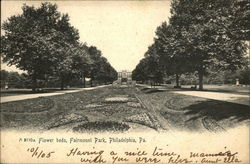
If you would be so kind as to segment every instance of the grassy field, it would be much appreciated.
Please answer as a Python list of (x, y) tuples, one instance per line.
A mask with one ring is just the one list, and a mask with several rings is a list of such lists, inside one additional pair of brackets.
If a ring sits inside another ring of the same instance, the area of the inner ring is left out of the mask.
[(218, 131), (225, 130), (232, 127), (243, 124), (250, 124), (250, 110), (249, 106), (227, 102), (208, 99), (191, 96), (176, 94), (167, 91), (155, 89), (147, 89), (143, 88), (142, 91), (145, 94), (140, 94), (141, 98), (149, 109), (155, 109), (156, 113), (160, 113), (160, 116), (164, 118), (167, 122), (168, 126), (172, 129), (185, 130), (192, 131), (201, 130)]
[(250, 113), (249, 106), (189, 96), (182, 95), (173, 93), (169, 90), (160, 90), (156, 88), (134, 87), (136, 88), (122, 87), (115, 87), (109, 86), (107, 87), (73, 93), (69, 93), (62, 95), (25, 100), (13, 102), (1, 103), (1, 129), (8, 129), (30, 130), (34, 131), (39, 130), (45, 131), (52, 130), (60, 130), (80, 132), (102, 132), (109, 131), (116, 132), (148, 130), (159, 131), (163, 130), (206, 131), (224, 131), (234, 126), (250, 123)]
[[(0, 97), (11, 96), (21, 95), (26, 94), (32, 94), (47, 93), (51, 93), (59, 91), (61, 91), (61, 89), (57, 88), (44, 88), (40, 91), (35, 93), (31, 91), (33, 90), (31, 89), (13, 89), (15, 88), (11, 89), (13, 88), (6, 90), (5, 89), (1, 89), (0, 92)], [(70, 89), (66, 89), (69, 90), (74, 90), (74, 88)]]
[[(215, 92), (232, 93), (240, 94), (245, 95), (249, 95), (250, 93), (250, 85), (242, 85), (238, 86), (234, 85), (215, 85), (211, 84), (211, 85), (204, 84), (204, 88), (203, 91)], [(155, 88), (161, 88), (173, 90), (174, 86), (173, 84), (166, 84), (159, 86), (155, 86)], [(193, 85), (181, 85), (181, 88), (175, 90), (194, 90), (190, 88), (195, 86)], [(198, 88), (198, 84), (196, 90), (199, 91)]]
[[(220, 92), (231, 93), (244, 94), (248, 94), (249, 96), (250, 92), (250, 86), (245, 85), (243, 86), (244, 85), (239, 86), (233, 85), (204, 85), (204, 90), (207, 91)], [(185, 89), (190, 89), (191, 87), (191, 85), (185, 85), (181, 87)]]

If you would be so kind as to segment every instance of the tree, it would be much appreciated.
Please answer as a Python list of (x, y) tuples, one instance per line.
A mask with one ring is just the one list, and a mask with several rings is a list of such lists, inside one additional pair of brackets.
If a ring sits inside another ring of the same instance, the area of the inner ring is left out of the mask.
[(1, 84), (1, 88), (3, 88), (7, 85), (8, 81), (9, 72), (4, 70), (1, 70), (1, 75), (0, 73), (1, 77), (0, 76)]
[(164, 70), (162, 68), (160, 64), (160, 57), (157, 53), (157, 48), (155, 44), (152, 44), (152, 45), (148, 47), (148, 51), (144, 54), (147, 63), (146, 67), (144, 69), (146, 70), (148, 77), (153, 83), (154, 86), (155, 84), (156, 83), (162, 83), (163, 81)]
[(147, 62), (145, 58), (144, 58), (140, 60), (139, 65), (138, 63), (136, 67), (132, 72), (132, 79), (140, 82), (145, 83), (148, 78), (147, 73), (145, 69), (147, 64)]
[(242, 70), (240, 72), (239, 80), (241, 84), (250, 85), (250, 68), (248, 67), (247, 67)]
[(101, 59), (102, 54), (100, 50), (99, 50), (94, 46), (90, 46), (88, 50), (90, 55), (91, 60), (92, 58), (93, 63), (91, 67), (90, 73), (91, 83), (91, 87), (93, 84), (93, 80), (97, 80), (97, 76), (99, 69), (100, 71), (101, 63), (102, 60)]
[(169, 25), (168, 26), (166, 22), (163, 22), (162, 25), (157, 28), (155, 42), (157, 54), (159, 55), (159, 60), (160, 64), (164, 70), (167, 75), (172, 76), (170, 75), (175, 75), (176, 77), (176, 86), (178, 87), (180, 86), (179, 81), (181, 74), (189, 72), (193, 71), (192, 70), (190, 61), (186, 59), (189, 57), (186, 51), (189, 47), (188, 47), (184, 44), (184, 40), (182, 32), (176, 27)]
[(7, 85), (10, 88), (23, 88), (27, 87), (27, 84), (29, 80), (27, 77), (27, 74), (23, 73), (21, 74), (17, 72), (12, 72), (14, 71), (9, 72), (5, 70), (1, 70), (1, 88), (3, 88)]
[(188, 60), (192, 62), (193, 69), (198, 71), (199, 81), (199, 89), (202, 90), (203, 88), (203, 77), (207, 72), (207, 71), (210, 66), (214, 66), (221, 67), (225, 69), (237, 69), (243, 65), (243, 58), (245, 50), (245, 46), (243, 42), (236, 37), (232, 32), (231, 28), (230, 28), (233, 22), (232, 20), (235, 19), (233, 0), (225, 0), (221, 1), (211, 0), (206, 1), (204, 0), (174, 0), (172, 3), (172, 9), (171, 11), (172, 15), (170, 19), (170, 23), (178, 30), (182, 30), (183, 39), (185, 46), (185, 54), (188, 54)]
[(109, 76), (108, 80), (111, 84), (113, 81), (117, 80), (118, 76), (118, 74), (116, 70), (109, 64), (109, 68), (108, 73), (109, 73), (108, 78)]
[(55, 77), (58, 77), (60, 81), (60, 86), (62, 91), (64, 88), (66, 83), (67, 83), (74, 77), (73, 66), (73, 61), (72, 56), (74, 47), (70, 47), (69, 46), (67, 51), (66, 49), (62, 51), (62, 54), (60, 58), (62, 60), (58, 60), (56, 63), (56, 67), (54, 73)]
[(57, 5), (49, 3), (42, 3), (40, 7), (36, 8), (25, 5), (22, 8), (23, 12), (21, 15), (13, 16), (3, 23), (2, 28), (4, 30), (4, 34), (1, 38), (1, 54), (3, 57), (3, 61), (10, 65), (14, 65), (18, 68), (22, 70), (26, 71), (31, 75), (32, 79), (32, 87), (35, 92), (37, 85), (37, 79), (44, 79), (46, 74), (50, 74), (56, 69), (55, 66), (59, 63), (58, 60), (61, 61), (65, 59), (63, 55), (64, 49), (63, 47), (69, 47), (68, 44), (75, 44), (79, 38), (77, 30), (70, 26), (69, 22), (69, 18), (67, 15), (63, 15), (57, 11)]
[(75, 76), (80, 79), (83, 79), (83, 86), (86, 87), (86, 83), (85, 79), (86, 77), (90, 77), (90, 73), (91, 67), (93, 63), (93, 61), (90, 57), (90, 55), (88, 51), (88, 47), (84, 44), (80, 44), (74, 49), (71, 59), (72, 57), (72, 69)]
[(233, 17), (232, 22), (229, 28), (230, 28), (231, 33), (240, 40), (245, 40), (250, 41), (250, 19), (249, 21), (250, 13), (250, 1), (248, 0), (236, 0), (232, 2), (232, 6), (233, 12), (232, 10)]
[(145, 53), (144, 58), (143, 58), (132, 72), (132, 79), (144, 83), (148, 80), (150, 80), (151, 84), (151, 85), (155, 85), (157, 83), (162, 83), (164, 74), (163, 70), (160, 65), (159, 61), (159, 57), (156, 53), (155, 45), (154, 44), (148, 47), (148, 51)]
[(8, 84), (9, 88), (21, 88), (25, 87), (22, 85), (24, 85), (21, 76), (18, 72), (9, 72), (8, 79)]
[(99, 69), (97, 73), (96, 71), (95, 78), (99, 83), (101, 82), (102, 83), (108, 84), (106, 83), (111, 83), (115, 80), (117, 79), (117, 75), (118, 75), (116, 71), (110, 64), (105, 57), (101, 56), (99, 60), (99, 65), (98, 63)]

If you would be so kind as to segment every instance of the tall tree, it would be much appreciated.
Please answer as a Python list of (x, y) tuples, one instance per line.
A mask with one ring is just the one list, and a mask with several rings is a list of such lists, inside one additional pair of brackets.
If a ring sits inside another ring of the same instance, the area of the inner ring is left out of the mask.
[(230, 26), (231, 33), (240, 40), (245, 40), (250, 41), (250, 18), (249, 20), (250, 14), (250, 1), (248, 0), (234, 0), (232, 6), (233, 11), (231, 11), (232, 18), (232, 22)]
[(93, 80), (97, 80), (98, 71), (100, 70), (101, 62), (102, 62), (101, 58), (102, 54), (100, 50), (99, 50), (94, 46), (90, 46), (88, 50), (90, 55), (91, 60), (92, 58), (93, 64), (91, 67), (90, 73), (91, 83), (91, 87), (93, 84)]
[(83, 80), (83, 86), (86, 87), (86, 78), (89, 77), (90, 77), (91, 66), (93, 65), (93, 61), (90, 57), (90, 55), (88, 51), (88, 47), (84, 44), (79, 44), (78, 46), (74, 48), (72, 56), (71, 55), (72, 61), (72, 69), (74, 73), (78, 78)]
[(1, 70), (0, 78), (1, 82), (1, 88), (3, 88), (7, 85), (8, 81), (9, 72), (5, 70)]
[(187, 49), (190, 48), (185, 45), (182, 31), (175, 27), (169, 24), (168, 26), (166, 22), (163, 22), (162, 25), (157, 28), (155, 42), (157, 53), (159, 56), (159, 60), (160, 64), (168, 76), (169, 75), (175, 75), (176, 79), (176, 86), (178, 87), (180, 86), (179, 81), (181, 74), (189, 72), (192, 72), (190, 60), (186, 60), (189, 58), (188, 53), (186, 53)]
[(138, 63), (136, 67), (132, 72), (132, 79), (137, 81), (140, 82), (145, 83), (146, 81), (147, 79), (148, 81), (148, 75), (145, 68), (146, 68), (147, 62), (146, 58), (142, 58), (144, 59), (141, 59), (139, 63)]
[(181, 30), (183, 35), (183, 39), (186, 49), (184, 49), (186, 54), (190, 57), (188, 58), (192, 63), (194, 69), (198, 71), (199, 81), (199, 89), (202, 90), (203, 88), (203, 77), (207, 72), (208, 68), (215, 65), (227, 69), (235, 69), (243, 65), (243, 58), (245, 50), (245, 46), (242, 41), (238, 39), (231, 34), (230, 28), (232, 24), (232, 20), (235, 18), (233, 12), (233, 0), (224, 0), (220, 1), (212, 0), (174, 0), (172, 3), (171, 17), (170, 22), (177, 30)]
[(148, 75), (148, 76), (153, 84), (154, 86), (156, 82), (157, 83), (161, 83), (163, 82), (164, 70), (161, 68), (163, 68), (160, 64), (160, 57), (157, 53), (157, 48), (155, 44), (152, 44), (152, 45), (148, 47), (148, 51), (146, 52), (144, 56), (147, 62), (147, 64), (145, 68), (144, 68), (146, 71)]
[(67, 44), (72, 44), (76, 43), (79, 38), (77, 30), (72, 27), (69, 23), (69, 19), (67, 15), (63, 15), (57, 11), (57, 5), (49, 3), (42, 3), (39, 8), (34, 8), (34, 6), (29, 6), (25, 5), (22, 7), (23, 13), (15, 16), (11, 16), (8, 20), (3, 23), (2, 28), (4, 30), (4, 34), (1, 38), (1, 54), (3, 57), (3, 61), (10, 65), (14, 65), (18, 68), (22, 70), (26, 71), (31, 75), (33, 83), (32, 87), (35, 92), (37, 83), (37, 79), (44, 78), (45, 74), (49, 74), (55, 70), (55, 66), (62, 55), (62, 48)]

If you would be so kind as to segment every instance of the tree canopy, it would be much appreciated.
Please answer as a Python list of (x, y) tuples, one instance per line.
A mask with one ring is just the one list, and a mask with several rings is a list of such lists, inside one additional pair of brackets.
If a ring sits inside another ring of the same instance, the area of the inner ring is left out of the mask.
[[(225, 0), (220, 1), (214, 0), (173, 0), (171, 6), (171, 16), (168, 24), (164, 21), (156, 30), (156, 34), (154, 42), (156, 49), (155, 53), (150, 53), (154, 56), (158, 56), (160, 65), (161, 65), (167, 75), (176, 75), (176, 84), (179, 85), (179, 76), (184, 73), (197, 72), (199, 81), (199, 89), (203, 90), (203, 76), (208, 74), (211, 67), (226, 70), (236, 70), (245, 65), (245, 60), (244, 56), (246, 52), (245, 40), (249, 40), (249, 21), (246, 16), (249, 16), (249, 2), (242, 0), (243, 1)], [(140, 70), (146, 70), (150, 65), (144, 65), (146, 66)], [(134, 71), (135, 74), (138, 71)]]
[[(79, 31), (71, 25), (67, 14), (60, 13), (57, 9), (57, 5), (46, 2), (40, 5), (40, 7), (36, 8), (32, 6), (23, 5), (22, 10), (22, 14), (12, 16), (1, 25), (4, 33), (1, 37), (1, 54), (3, 61), (10, 65), (14, 65), (18, 68), (27, 72), (32, 77), (33, 85), (33, 90), (35, 90), (37, 86), (37, 79), (45, 79), (50, 76), (57, 76), (61, 81), (61, 88), (63, 89), (64, 85), (73, 77), (82, 78), (95, 78), (98, 71), (96, 65), (109, 65), (109, 70), (105, 69), (104, 73), (106, 76), (110, 76), (110, 70), (116, 72), (111, 65), (107, 64), (107, 61), (102, 60), (101, 51), (92, 51), (93, 48), (81, 43), (79, 40)], [(116, 79), (112, 78), (108, 81)]]

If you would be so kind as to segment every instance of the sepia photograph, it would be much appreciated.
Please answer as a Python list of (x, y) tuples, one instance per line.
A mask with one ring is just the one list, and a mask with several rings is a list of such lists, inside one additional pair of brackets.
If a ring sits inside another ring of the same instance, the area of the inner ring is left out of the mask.
[(0, 94), (1, 104), (0, 122), (1, 142), (0, 163), (106, 163), (110, 164), (151, 163), (191, 164), (232, 163), (249, 164), (250, 110), (250, 0), (157, 0), (85, 1), (59, 0), (51, 1), (29, 0), (2, 0), (1, 5), (1, 86)]

